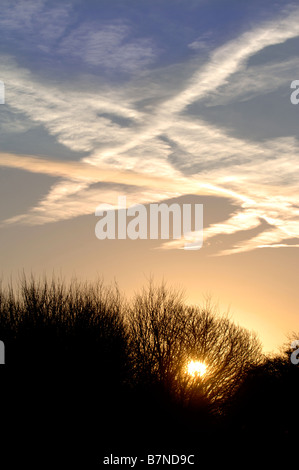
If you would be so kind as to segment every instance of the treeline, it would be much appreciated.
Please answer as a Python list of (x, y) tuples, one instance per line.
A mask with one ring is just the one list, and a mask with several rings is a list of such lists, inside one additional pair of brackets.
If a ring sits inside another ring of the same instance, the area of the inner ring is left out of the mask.
[[(62, 420), (75, 444), (74, 453), (85, 443), (89, 449), (89, 456), (122, 449), (137, 453), (150, 447), (154, 450), (189, 448), (207, 456), (211, 445), (220, 447), (232, 439), (241, 445), (258, 445), (269, 440), (280, 444), (289, 442), (295, 431), (297, 411), (295, 396), (299, 381), (298, 367), (290, 362), (290, 351), (288, 346), (275, 356), (267, 357), (262, 353), (262, 347), (257, 335), (237, 325), (226, 315), (220, 315), (210, 301), (203, 307), (186, 305), (182, 292), (151, 282), (129, 302), (115, 286), (107, 286), (101, 281), (91, 284), (74, 281), (68, 284), (59, 280), (39, 280), (23, 277), (17, 289), (10, 286), (0, 288), (0, 339), (5, 343), (6, 365), (0, 369), (1, 401), (9, 401), (12, 390), (17, 389), (25, 407), (18, 401), (15, 405), (26, 422), (29, 404), (42, 403), (42, 421)], [(190, 360), (205, 362), (207, 368), (204, 376), (187, 374), (187, 365)], [(55, 435), (59, 436), (62, 428), (58, 424)]]

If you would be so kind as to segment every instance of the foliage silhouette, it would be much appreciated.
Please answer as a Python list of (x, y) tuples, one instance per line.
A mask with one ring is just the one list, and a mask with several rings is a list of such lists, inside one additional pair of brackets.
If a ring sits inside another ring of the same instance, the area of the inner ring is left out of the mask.
[[(164, 284), (156, 286), (151, 282), (141, 293), (137, 294), (127, 316), (128, 324), (129, 350), (132, 374), (135, 382), (149, 385), (154, 383), (162, 385), (165, 392), (169, 394), (185, 404), (201, 406), (207, 406), (211, 405), (214, 410), (218, 409), (236, 390), (248, 370), (254, 365), (259, 364), (262, 358), (261, 349), (261, 344), (256, 335), (236, 325), (226, 316), (220, 316), (209, 301), (204, 308), (188, 306), (184, 303), (182, 293), (167, 288)], [(188, 363), (191, 359), (204, 362), (207, 366), (207, 371), (203, 377), (198, 376), (193, 377), (187, 374), (186, 368)]]
[[(265, 447), (266, 443), (272, 446), (276, 444), (278, 449), (287, 445), (290, 451), (292, 440), (297, 439), (297, 431), (299, 416), (297, 400), (297, 393), (299, 386), (299, 367), (291, 362), (290, 357), (293, 350), (290, 347), (292, 336), (290, 342), (282, 347), (280, 352), (265, 358), (261, 364), (251, 369), (237, 392), (232, 398), (230, 405), (230, 427), (237, 431), (242, 438), (248, 441), (253, 437)], [(298, 339), (299, 335), (293, 335), (293, 339)]]
[[(288, 443), (296, 431), (298, 416), (296, 397), (299, 381), (299, 368), (290, 361), (291, 348), (286, 346), (279, 355), (266, 357), (262, 354), (260, 342), (255, 334), (235, 324), (225, 315), (221, 315), (209, 300), (204, 307), (186, 305), (182, 292), (151, 282), (129, 302), (115, 286), (107, 288), (102, 281), (90, 284), (73, 281), (68, 285), (58, 279), (40, 281), (23, 277), (18, 288), (0, 288), (0, 338), (6, 346), (6, 366), (0, 369), (0, 398), (10, 412), (6, 427), (8, 436), (12, 409), (21, 417), (21, 431), (25, 443), (28, 422), (35, 420), (36, 429), (42, 428), (43, 423), (60, 423), (55, 432), (56, 439), (73, 452), (74, 463), (78, 463), (79, 453), (85, 466), (88, 458), (98, 459), (99, 448), (105, 453), (123, 451), (126, 455), (151, 451), (155, 453), (187, 451), (200, 453), (200, 463), (209, 462), (217, 444), (218, 454), (222, 457), (232, 442), (245, 452), (256, 447), (256, 442), (265, 443), (268, 438), (279, 445)], [(189, 360), (206, 362), (207, 370), (205, 375), (188, 375), (186, 367)], [(70, 465), (70, 450), (65, 462)], [(41, 441), (41, 448), (48, 445)], [(38, 410), (33, 418), (33, 409)]]
[(62, 281), (53, 278), (50, 282), (46, 279), (42, 281), (36, 281), (32, 276), (29, 280), (22, 276), (20, 287), (17, 291), (10, 286), (0, 291), (0, 335), (5, 344), (7, 365), (19, 366), (23, 364), (30, 366), (40, 365), (58, 368), (67, 366), (86, 367), (97, 365), (100, 369), (102, 374), (113, 370), (113, 377), (122, 374), (125, 370), (126, 336), (123, 320), (123, 301), (117, 287), (106, 287), (101, 280), (91, 285), (80, 283), (75, 280), (67, 287)]

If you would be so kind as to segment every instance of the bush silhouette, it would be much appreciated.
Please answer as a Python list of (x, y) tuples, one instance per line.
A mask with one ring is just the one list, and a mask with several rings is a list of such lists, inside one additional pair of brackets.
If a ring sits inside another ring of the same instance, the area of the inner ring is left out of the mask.
[(69, 366), (86, 367), (97, 364), (103, 374), (112, 370), (114, 376), (122, 373), (125, 365), (126, 338), (123, 323), (123, 301), (117, 288), (107, 287), (100, 281), (90, 285), (84, 284), (74, 281), (67, 287), (63, 282), (54, 279), (50, 282), (46, 280), (36, 281), (33, 277), (28, 281), (24, 276), (21, 281), (20, 288), (16, 291), (11, 287), (0, 290), (0, 336), (6, 347), (6, 359), (7, 365), (48, 366), (58, 367)]
[[(237, 326), (225, 316), (220, 316), (209, 302), (204, 308), (186, 306), (183, 300), (182, 294), (169, 289), (165, 285), (155, 286), (151, 281), (149, 286), (136, 296), (128, 314), (128, 326), (129, 350), (132, 367), (132, 372), (135, 383), (160, 385), (166, 392), (182, 403), (197, 407), (210, 405), (216, 410), (232, 395), (240, 384), (249, 369), (261, 361), (261, 345), (255, 334)], [(204, 377), (197, 376), (193, 377), (186, 373), (186, 366), (191, 359), (206, 363), (207, 369)]]
[(290, 357), (293, 350), (290, 348), (289, 343), (281, 348), (280, 353), (266, 357), (262, 363), (249, 371), (246, 378), (233, 398), (231, 404), (231, 427), (247, 440), (252, 440), (253, 436), (265, 446), (270, 443), (272, 447), (275, 443), (278, 447), (287, 444), (291, 449), (291, 441), (297, 437), (297, 426), (299, 415), (297, 401), (297, 393), (299, 385), (299, 367), (291, 362)]
[[(1, 370), (1, 383), (0, 398), (8, 409), (17, 411), (24, 424), (22, 436), (26, 436), (26, 424), (32, 420), (32, 410), (39, 404), (42, 415), (37, 414), (37, 429), (44, 423), (63, 423), (55, 432), (63, 444), (74, 450), (75, 462), (80, 448), (84, 462), (100, 446), (106, 453), (115, 452), (146, 452), (150, 449), (157, 453), (182, 451), (200, 449), (200, 461), (209, 463), (216, 445), (220, 457), (230, 445), (240, 445), (245, 453), (257, 446), (256, 439), (263, 447), (268, 437), (280, 447), (295, 435), (298, 416), (296, 397), (299, 380), (299, 368), (290, 362), (291, 348), (286, 346), (277, 356), (265, 357), (261, 351), (261, 345), (256, 335), (235, 324), (225, 315), (220, 315), (210, 301), (203, 307), (186, 305), (182, 292), (151, 282), (129, 302), (122, 296), (116, 286), (108, 287), (101, 281), (92, 284), (82, 283), (75, 280), (68, 284), (56, 279), (39, 281), (23, 277), (18, 288), (0, 288), (0, 338), (6, 345), (6, 365)], [(205, 362), (207, 367), (205, 375), (188, 375), (186, 367), (190, 360)], [(16, 390), (19, 395), (15, 401), (11, 398)], [(34, 373), (27, 375), (31, 365)]]

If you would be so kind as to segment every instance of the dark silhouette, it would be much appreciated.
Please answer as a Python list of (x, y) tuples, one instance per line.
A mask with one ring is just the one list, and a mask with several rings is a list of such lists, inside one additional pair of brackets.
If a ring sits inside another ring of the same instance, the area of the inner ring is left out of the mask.
[[(299, 376), (299, 366), (291, 362), (290, 357), (293, 351), (290, 347), (292, 340), (290, 337), (289, 343), (282, 347), (280, 353), (266, 357), (262, 363), (248, 371), (240, 387), (227, 404), (228, 408), (229, 428), (236, 441), (258, 448), (266, 455), (269, 460), (274, 457), (274, 461), (281, 453), (285, 458), (291, 455), (292, 450), (297, 449), (297, 432), (299, 417), (298, 404)], [(299, 335), (294, 335), (293, 339), (298, 339)], [(270, 450), (275, 449), (274, 455)]]
[[(197, 402), (197, 406), (210, 405), (216, 410), (231, 396), (239, 385), (247, 371), (254, 365), (260, 364), (262, 358), (261, 345), (255, 334), (249, 332), (245, 329), (235, 325), (227, 316), (220, 316), (210, 302), (203, 308), (185, 306), (182, 295), (163, 285), (156, 287), (152, 282), (141, 294), (136, 296), (128, 314), (129, 347), (134, 383), (148, 384), (159, 383), (167, 393), (184, 404)], [(193, 377), (186, 373), (187, 364), (191, 359), (204, 362), (207, 367), (204, 377), (197, 376)]]
[(86, 367), (93, 365), (101, 366), (101, 375), (113, 370), (113, 377), (120, 375), (125, 369), (126, 332), (123, 323), (123, 301), (117, 287), (106, 287), (101, 280), (93, 285), (83, 284), (75, 280), (67, 287), (62, 281), (35, 281), (33, 277), (29, 280), (23, 277), (20, 284), (20, 288), (17, 292), (11, 287), (0, 292), (0, 331), (2, 340), (5, 344), (7, 353), (6, 362), (8, 366), (43, 366), (59, 368), (67, 366)]
[[(228, 447), (239, 447), (248, 460), (259, 449), (268, 457), (269, 442), (275, 443), (276, 452), (288, 446), (296, 432), (298, 413), (296, 405), (299, 370), (290, 360), (290, 346), (284, 348), (279, 355), (265, 357), (261, 351), (261, 345), (256, 335), (234, 324), (227, 315), (220, 315), (210, 301), (203, 307), (186, 305), (182, 293), (152, 282), (129, 302), (121, 294), (116, 286), (108, 287), (101, 282), (90, 284), (74, 281), (69, 285), (55, 279), (40, 281), (23, 277), (18, 290), (11, 287), (0, 289), (0, 338), (5, 344), (6, 364), (0, 368), (2, 414), (1, 421), (5, 434), (1, 450), (9, 449), (15, 438), (17, 417), (18, 432), (22, 437), (18, 445), (24, 452), (10, 452), (9, 457), (11, 466), (19, 460), (23, 465), (27, 450), (34, 443), (35, 453), (31, 453), (28, 461), (32, 464), (34, 455), (45, 455), (55, 463), (59, 452), (59, 463), (69, 465), (81, 461), (85, 468), (91, 468), (109, 454), (137, 455), (174, 453), (195, 454), (197, 464), (224, 462)], [(190, 360), (203, 362), (206, 366), (206, 373), (190, 375), (187, 367)], [(28, 433), (28, 422), (35, 428), (34, 438)]]

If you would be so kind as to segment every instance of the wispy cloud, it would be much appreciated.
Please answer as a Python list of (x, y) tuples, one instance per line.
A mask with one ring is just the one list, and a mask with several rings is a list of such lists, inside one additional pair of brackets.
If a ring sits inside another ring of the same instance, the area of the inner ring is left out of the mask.
[[(292, 59), (284, 63), (246, 68), (247, 59), (267, 46), (278, 44), (299, 35), (299, 10), (295, 9), (286, 16), (253, 29), (212, 52), (207, 63), (201, 65), (176, 93), (170, 97), (167, 82), (159, 87), (160, 96), (158, 103), (153, 97), (156, 85), (149, 70), (144, 78), (149, 85), (148, 93), (143, 87), (142, 93), (135, 93), (139, 85), (138, 79), (121, 86), (100, 85), (86, 91), (72, 83), (68, 90), (64, 84), (43, 83), (28, 71), (20, 68), (12, 61), (3, 58), (3, 77), (7, 85), (7, 105), (15, 112), (25, 114), (34, 123), (42, 124), (59, 142), (73, 150), (90, 152), (81, 162), (58, 162), (30, 157), (0, 155), (0, 164), (17, 168), (59, 176), (63, 179), (52, 187), (49, 195), (28, 213), (6, 222), (44, 223), (90, 213), (92, 206), (102, 202), (99, 192), (91, 186), (100, 181), (137, 186), (136, 190), (129, 192), (132, 202), (145, 202), (183, 194), (214, 194), (235, 199), (240, 209), (227, 221), (209, 226), (205, 231), (206, 241), (220, 234), (235, 234), (240, 231), (248, 231), (248, 238), (222, 252), (228, 254), (251, 250), (264, 246), (275, 247), (288, 245), (299, 233), (297, 188), (299, 171), (297, 156), (299, 150), (297, 140), (292, 137), (257, 142), (229, 136), (224, 130), (188, 114), (188, 106), (197, 101), (227, 103), (234, 99), (248, 99), (254, 95), (267, 91), (267, 78), (271, 78), (270, 88), (275, 91), (297, 66)], [(154, 56), (150, 44), (146, 42), (132, 43), (127, 39), (128, 31), (124, 25), (117, 30), (112, 23), (99, 31), (83, 25), (64, 39), (60, 52), (73, 54), (91, 65), (101, 64), (109, 69), (117, 67), (133, 71), (141, 67)], [(259, 226), (261, 219), (268, 223), (262, 233), (253, 237), (249, 230)], [(117, 193), (111, 189), (101, 192), (101, 196), (111, 197)], [(240, 83), (240, 77), (244, 79), (246, 92)], [(165, 247), (180, 246), (177, 241)]]
[(48, 52), (55, 42), (61, 38), (66, 28), (70, 21), (72, 8), (70, 2), (64, 2), (61, 4), (55, 2), (51, 5), (45, 0), (4, 0), (1, 2), (0, 21), (0, 25), (2, 33), (4, 39), (8, 37), (9, 41), (18, 45), (21, 49), (28, 48), (37, 47)]
[(258, 96), (274, 91), (283, 86), (289, 86), (291, 77), (299, 75), (299, 68), (298, 57), (280, 62), (274, 62), (269, 64), (244, 67), (231, 77), (229, 81), (217, 89), (211, 89), (205, 100), (205, 106), (225, 105), (232, 102), (241, 101), (247, 101)]
[(82, 24), (71, 32), (62, 42), (59, 47), (58, 52), (66, 57), (77, 57), (87, 64), (95, 67), (99, 66), (105, 69), (123, 72), (135, 72), (142, 69), (154, 60), (155, 56), (154, 48), (152, 42), (148, 39), (130, 39), (130, 27), (120, 20), (114, 24), (102, 25), (95, 23)]
[(72, 2), (50, 3), (45, 0), (20, 0), (8, 1), (4, 0), (1, 4), (0, 19), (0, 25), (4, 40), (6, 37), (8, 42), (17, 45), (20, 50), (36, 48), (42, 53), (50, 56), (59, 55), (67, 63), (73, 64), (79, 61), (93, 67), (100, 67), (102, 71), (124, 72), (131, 74), (141, 71), (156, 59), (157, 49), (150, 38), (136, 38), (128, 22), (120, 19), (113, 22), (89, 21), (78, 23), (78, 15)]

